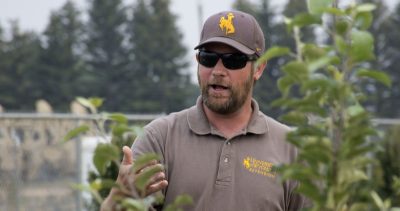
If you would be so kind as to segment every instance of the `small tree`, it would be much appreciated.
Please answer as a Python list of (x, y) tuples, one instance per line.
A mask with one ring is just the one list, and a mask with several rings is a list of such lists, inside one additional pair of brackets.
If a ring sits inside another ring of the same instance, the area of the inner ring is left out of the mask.
[[(127, 117), (120, 113), (114, 113), (98, 112), (99, 107), (103, 104), (103, 100), (99, 98), (77, 98), (78, 102), (87, 108), (93, 114), (99, 116), (94, 121), (95, 129), (94, 133), (101, 139), (110, 140), (110, 143), (101, 143), (97, 145), (94, 152), (93, 160), (96, 170), (89, 172), (89, 185), (77, 184), (74, 188), (84, 191), (90, 192), (94, 199), (86, 205), (89, 210), (99, 210), (100, 205), (113, 187), (119, 188), (128, 196), (117, 199), (117, 206), (123, 210), (134, 211), (148, 211), (153, 205), (162, 204), (163, 200), (163, 196), (159, 193), (146, 196), (138, 193), (144, 193), (145, 188), (152, 176), (156, 173), (160, 171), (159, 166), (147, 168), (142, 175), (133, 180), (134, 184), (131, 184), (130, 191), (126, 187), (122, 187), (115, 183), (118, 175), (118, 170), (123, 157), (121, 150), (123, 146), (131, 146), (135, 138), (141, 131), (141, 127), (129, 125)], [(149, 162), (153, 160), (159, 160), (159, 156), (155, 154), (149, 153), (136, 158), (131, 170), (135, 172), (144, 166)], [(191, 197), (185, 195), (181, 195), (176, 198), (174, 202), (165, 207), (164, 211), (171, 211), (178, 210), (181, 206), (192, 203)], [(87, 125), (82, 125), (70, 131), (64, 138), (64, 142), (70, 140), (89, 131), (90, 127)]]
[[(283, 180), (296, 180), (300, 182), (297, 191), (306, 196), (313, 202), (312, 210), (330, 210), (334, 211), (355, 210), (366, 210), (378, 207), (381, 211), (390, 208), (390, 201), (383, 202), (373, 189), (373, 181), (369, 176), (368, 166), (378, 160), (372, 156), (374, 151), (374, 143), (368, 138), (376, 134), (376, 130), (372, 126), (370, 120), (371, 116), (360, 103), (366, 98), (360, 86), (360, 81), (367, 79), (374, 79), (387, 86), (391, 84), (390, 79), (381, 71), (369, 69), (368, 61), (374, 59), (373, 48), (374, 37), (367, 31), (373, 19), (371, 12), (376, 6), (372, 4), (351, 4), (344, 9), (338, 8), (338, 0), (307, 0), (309, 13), (301, 13), (292, 18), (286, 18), (287, 30), (293, 34), (296, 45), (295, 53), (285, 47), (273, 47), (260, 59), (264, 61), (279, 56), (288, 55), (294, 58), (282, 67), (284, 75), (277, 83), (283, 97), (274, 102), (274, 106), (280, 106), (290, 111), (281, 118), (286, 122), (296, 127), (289, 135), (287, 139), (299, 149), (298, 162), (288, 165), (281, 166), (278, 170), (281, 174)], [(327, 33), (328, 40), (332, 42), (329, 46), (302, 42), (301, 33), (303, 29), (311, 25), (322, 27)]]

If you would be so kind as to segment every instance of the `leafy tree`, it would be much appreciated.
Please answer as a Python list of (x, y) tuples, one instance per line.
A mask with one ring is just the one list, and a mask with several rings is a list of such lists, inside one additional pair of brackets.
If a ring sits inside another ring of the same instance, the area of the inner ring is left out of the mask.
[[(116, 209), (142, 211), (150, 210), (151, 207), (163, 203), (163, 197), (160, 192), (146, 196), (142, 194), (151, 177), (161, 169), (157, 166), (146, 168), (144, 173), (132, 180), (130, 184), (124, 185), (132, 185), (131, 190), (127, 190), (127, 187), (121, 187), (115, 183), (118, 174), (118, 170), (123, 157), (121, 150), (122, 146), (131, 146), (135, 138), (141, 131), (140, 127), (130, 125), (126, 116), (119, 113), (108, 113), (102, 112), (99, 118), (96, 118), (93, 123), (96, 127), (94, 132), (100, 136), (103, 140), (110, 140), (110, 142), (98, 144), (94, 152), (93, 161), (96, 170), (89, 172), (89, 185), (85, 185), (79, 184), (75, 185), (76, 189), (92, 193), (93, 200), (87, 204), (87, 210), (99, 210), (99, 206), (108, 194), (112, 187), (119, 188), (127, 194), (116, 199), (117, 205)], [(103, 100), (98, 98), (78, 98), (77, 101), (87, 108), (91, 114), (99, 114), (99, 108), (103, 105)], [(187, 195), (180, 195), (175, 199), (173, 203), (166, 205), (164, 211), (170, 211), (181, 210), (180, 207), (192, 203), (191, 197)], [(159, 160), (158, 155), (150, 153), (136, 158), (131, 170), (135, 172), (153, 160)], [(64, 138), (64, 142), (70, 140), (86, 132), (91, 128), (87, 125), (82, 125), (68, 132)]]
[[(127, 97), (120, 93), (129, 88), (128, 84), (132, 83), (133, 79), (129, 77), (127, 66), (129, 59), (127, 56), (127, 50), (124, 44), (125, 39), (124, 34), (127, 19), (126, 14), (126, 9), (123, 5), (121, 0), (91, 0), (89, 8), (89, 19), (87, 35), (87, 50), (89, 54), (88, 63), (94, 79), (93, 83), (88, 84), (92, 89), (91, 91), (92, 95), (108, 99), (105, 103), (104, 107), (108, 110), (113, 111), (118, 110), (123, 111), (127, 111)], [(135, 90), (129, 90), (132, 92)]]
[(29, 75), (33, 84), (32, 95), (37, 99), (47, 99), (56, 110), (68, 111), (70, 102), (78, 95), (82, 95), (82, 84), (81, 77), (84, 73), (84, 65), (81, 58), (82, 50), (80, 47), (82, 43), (81, 38), (83, 34), (83, 24), (79, 19), (80, 12), (76, 8), (72, 1), (68, 1), (61, 9), (52, 13), (50, 17), (50, 22), (44, 33), (44, 37), (46, 41), (45, 46), (41, 51), (38, 66)]
[[(266, 49), (269, 49), (273, 45), (285, 45), (284, 41), (289, 39), (289, 35), (287, 35), (283, 24), (276, 21), (278, 15), (273, 12), (274, 8), (270, 8), (268, 1), (262, 0), (257, 4), (251, 2), (247, 0), (237, 0), (234, 4), (233, 8), (252, 14), (257, 19), (264, 34)], [(262, 111), (273, 117), (278, 117), (282, 112), (281, 108), (271, 107), (270, 105), (272, 101), (280, 97), (279, 90), (275, 87), (280, 74), (279, 67), (279, 63), (281, 63), (286, 59), (282, 58), (274, 58), (276, 59), (269, 60), (263, 77), (261, 77), (254, 88), (254, 97), (258, 100), (260, 108)], [(283, 38), (285, 35), (287, 38)]]
[[(383, 2), (376, 0), (363, 0), (366, 2), (376, 3), (377, 7), (373, 14), (374, 18), (372, 24), (371, 31), (376, 38), (375, 49), (376, 60), (371, 64), (372, 68), (377, 69), (381, 68), (389, 75), (393, 83), (391, 89), (387, 89), (379, 83), (375, 83), (372, 81), (368, 81), (363, 84), (364, 88), (369, 94), (371, 97), (366, 104), (366, 105), (380, 117), (395, 117), (400, 115), (398, 109), (400, 105), (400, 73), (398, 70), (400, 63), (400, 45), (397, 38), (400, 36), (400, 28), (398, 27), (400, 24), (400, 5), (398, 4), (395, 10), (388, 15), (389, 8)], [(366, 21), (372, 21), (371, 17), (367, 17)]]
[[(281, 119), (295, 127), (293, 131), (289, 133), (287, 139), (298, 148), (299, 152), (297, 163), (280, 166), (278, 170), (283, 179), (297, 180), (300, 184), (296, 190), (306, 196), (313, 202), (312, 210), (363, 210), (374, 209), (387, 210), (391, 207), (390, 200), (382, 200), (373, 188), (374, 181), (369, 176), (367, 167), (378, 160), (371, 156), (377, 146), (369, 138), (377, 133), (372, 126), (369, 113), (362, 107), (361, 102), (365, 96), (358, 82), (366, 78), (376, 80), (387, 86), (391, 84), (389, 77), (381, 71), (367, 69), (368, 62), (374, 58), (373, 51), (374, 41), (373, 37), (367, 30), (372, 22), (365, 21), (376, 7), (372, 4), (351, 5), (343, 9), (337, 7), (338, 0), (307, 0), (309, 13), (302, 13), (287, 19), (288, 29), (293, 33), (297, 51), (291, 52), (290, 48), (278, 46), (270, 49), (260, 60), (268, 59), (285, 54), (292, 55), (293, 59), (281, 67), (285, 75), (278, 80), (278, 86), (283, 96), (273, 104), (290, 110)], [(332, 45), (320, 45), (304, 41), (298, 32), (301, 28), (312, 24), (323, 25), (331, 37)], [(330, 17), (322, 19), (323, 15)]]
[[(293, 17), (297, 15), (303, 16), (307, 14), (307, 0), (289, 0), (283, 12), (284, 17)], [(299, 33), (300, 39), (304, 42), (314, 42), (316, 37), (315, 34), (315, 29), (318, 27), (315, 25), (308, 25), (306, 26), (301, 28)], [(290, 43), (290, 47), (292, 48), (296, 47), (293, 39), (290, 40), (286, 40), (285, 43)], [(309, 21), (313, 21), (313, 17), (307, 17), (311, 19)], [(290, 38), (286, 37), (286, 39)]]
[(143, 0), (139, 0), (134, 6), (131, 23), (129, 25), (130, 42), (132, 46), (130, 54), (133, 59), (130, 69), (132, 69), (135, 76), (135, 91), (132, 105), (135, 111), (144, 112), (165, 112), (167, 113), (181, 109), (193, 103), (195, 96), (194, 87), (191, 83), (189, 73), (185, 72), (185, 68), (189, 65), (184, 58), (186, 50), (182, 44), (182, 35), (175, 24), (176, 20), (176, 16), (171, 13), (169, 8), (170, 4), (170, 0), (153, 0), (148, 4)]
[(38, 35), (32, 32), (21, 32), (19, 28), (18, 23), (15, 21), (11, 23), (11, 37), (10, 41), (2, 41), (2, 49), (0, 53), (2, 54), (0, 72), (0, 96), (1, 104), (8, 110), (33, 110), (35, 100), (31, 94), (32, 82), (28, 75), (36, 65), (40, 47), (40, 41)]
[[(278, 19), (281, 18), (282, 14), (276, 12), (278, 8), (271, 8), (268, 0), (261, 0), (256, 4), (246, 0), (237, 0), (234, 4), (233, 8), (252, 14), (257, 19), (264, 33), (266, 49), (268, 49), (275, 45), (288, 46), (294, 50), (295, 46), (294, 42), (290, 35), (287, 32), (286, 27), (284, 22)], [(259, 102), (261, 110), (271, 116), (276, 117), (280, 116), (284, 111), (280, 108), (271, 106), (271, 102), (277, 99), (281, 96), (276, 86), (278, 80), (281, 75), (280, 69), (281, 65), (287, 62), (288, 57), (281, 57), (277, 58), (273, 58), (267, 62), (267, 66), (263, 76), (257, 83), (254, 89), (254, 96)], [(288, 2), (285, 7), (283, 13), (286, 16), (292, 16), (296, 13), (300, 12), (304, 12), (307, 10), (305, 1), (294, 0)], [(302, 29), (302, 32), (306, 34), (301, 37), (307, 37), (308, 41), (314, 39), (313, 29), (310, 27)]]
[(378, 152), (377, 157), (379, 160), (380, 165), (382, 169), (381, 176), (382, 180), (379, 180), (383, 183), (379, 185), (379, 192), (384, 198), (388, 198), (392, 201), (392, 205), (400, 207), (400, 189), (395, 187), (396, 179), (400, 177), (400, 143), (398, 140), (400, 133), (400, 125), (390, 127), (390, 128), (385, 131), (386, 133), (384, 138), (381, 143), (382, 150)]

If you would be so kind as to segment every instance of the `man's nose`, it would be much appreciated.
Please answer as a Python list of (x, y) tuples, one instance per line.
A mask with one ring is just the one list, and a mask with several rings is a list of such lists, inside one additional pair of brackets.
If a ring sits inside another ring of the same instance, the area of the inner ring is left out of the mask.
[(215, 75), (224, 76), (226, 75), (228, 70), (227, 70), (223, 64), (221, 59), (218, 59), (217, 63), (212, 70), (212, 74)]

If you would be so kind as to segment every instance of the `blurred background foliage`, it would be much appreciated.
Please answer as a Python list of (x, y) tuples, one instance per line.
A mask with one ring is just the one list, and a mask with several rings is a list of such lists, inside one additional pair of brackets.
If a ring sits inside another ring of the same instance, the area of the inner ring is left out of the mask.
[[(77, 96), (96, 96), (106, 99), (104, 109), (111, 112), (115, 111), (127, 113), (167, 113), (179, 110), (193, 104), (199, 93), (196, 82), (189, 71), (187, 56), (191, 49), (186, 49), (182, 43), (182, 34), (176, 24), (177, 16), (170, 11), (170, 0), (139, 0), (127, 5), (121, 0), (108, 1), (100, 0), (90, 0), (88, 11), (81, 11), (72, 1), (67, 1), (61, 8), (51, 13), (47, 26), (43, 32), (25, 31), (19, 27), (18, 22), (11, 22), (8, 26), (0, 25), (0, 103), (6, 111), (21, 112), (33, 112), (36, 100), (44, 99), (50, 103), (56, 112), (67, 112), (71, 101)], [(390, 90), (372, 81), (364, 82), (363, 87), (369, 94), (369, 99), (363, 104), (378, 117), (398, 117), (400, 113), (400, 74), (398, 70), (400, 59), (400, 5), (390, 9), (380, 0), (359, 0), (358, 2), (372, 2), (378, 6), (374, 13), (373, 23), (370, 30), (375, 38), (375, 51), (376, 59), (370, 63), (370, 69), (382, 69), (392, 78), (393, 85)], [(257, 18), (265, 34), (267, 48), (275, 45), (295, 47), (283, 21), (284, 16), (290, 17), (307, 10), (305, 0), (291, 0), (281, 9), (273, 8), (267, 0), (250, 1), (246, 0), (236, 0), (231, 7), (251, 13)], [(268, 104), (281, 96), (275, 84), (281, 75), (280, 67), (287, 61), (286, 57), (270, 59), (264, 75), (255, 87), (255, 98), (259, 100), (261, 110), (273, 117), (279, 117), (283, 111), (279, 108), (273, 108)], [(309, 28), (301, 34), (303, 41), (315, 40), (320, 43), (328, 43), (329, 39), (318, 28)]]

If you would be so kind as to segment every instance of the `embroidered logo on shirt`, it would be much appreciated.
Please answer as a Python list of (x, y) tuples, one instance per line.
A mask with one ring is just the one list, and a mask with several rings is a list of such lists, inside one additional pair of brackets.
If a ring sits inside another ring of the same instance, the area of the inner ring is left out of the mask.
[(276, 174), (274, 171), (272, 171), (273, 164), (267, 161), (259, 160), (249, 156), (248, 156), (244, 159), (243, 160), (243, 165), (245, 169), (252, 173), (258, 174), (272, 178), (275, 178)]

